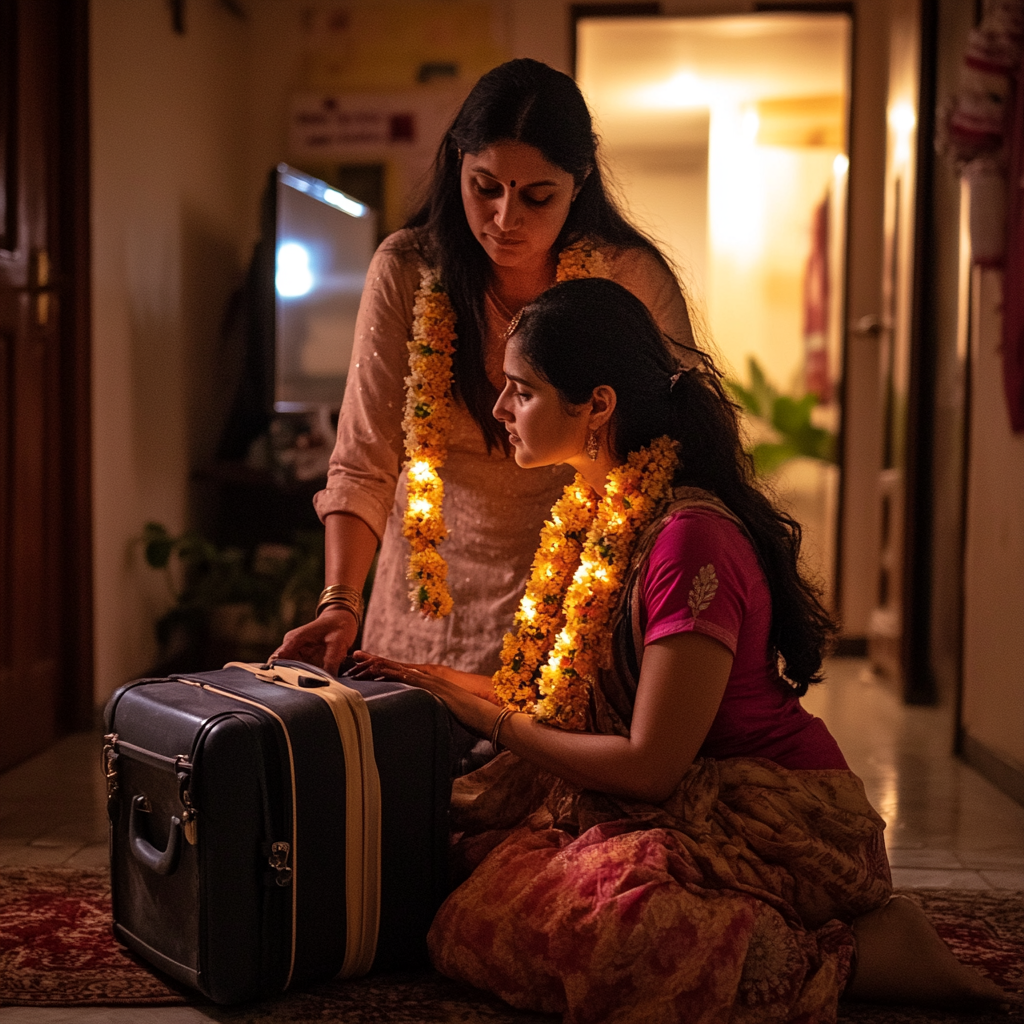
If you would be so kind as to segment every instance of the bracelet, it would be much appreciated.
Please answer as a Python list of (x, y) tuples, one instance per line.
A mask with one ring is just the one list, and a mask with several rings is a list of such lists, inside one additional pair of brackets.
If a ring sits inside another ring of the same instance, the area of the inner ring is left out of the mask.
[(500, 734), (501, 728), (506, 718), (516, 713), (518, 709), (510, 706), (505, 706), (499, 713), (496, 719), (490, 735), (490, 741), (496, 752), (503, 749), (500, 744)]
[(364, 605), (362, 594), (355, 588), (342, 584), (336, 584), (326, 587), (321, 593), (317, 604), (314, 618), (318, 617), (324, 608), (333, 605), (339, 605), (350, 611), (357, 620), (357, 624), (361, 625), (364, 611)]

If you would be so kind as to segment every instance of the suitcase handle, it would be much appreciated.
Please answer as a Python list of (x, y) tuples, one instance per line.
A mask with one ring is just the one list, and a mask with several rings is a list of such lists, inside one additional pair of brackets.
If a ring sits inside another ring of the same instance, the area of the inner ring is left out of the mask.
[(274, 683), (283, 683), (301, 688), (320, 688), (339, 681), (336, 677), (315, 666), (300, 662), (272, 660), (264, 665), (234, 661), (224, 664), (224, 668), (240, 668), (250, 673), (262, 681)]
[(177, 868), (181, 843), (182, 828), (180, 819), (172, 815), (170, 821), (170, 830), (166, 848), (162, 851), (153, 846), (143, 834), (145, 828), (140, 815), (149, 814), (149, 804), (146, 796), (138, 795), (132, 801), (129, 825), (129, 840), (132, 851), (136, 859), (142, 864), (159, 875), (166, 876), (172, 874)]

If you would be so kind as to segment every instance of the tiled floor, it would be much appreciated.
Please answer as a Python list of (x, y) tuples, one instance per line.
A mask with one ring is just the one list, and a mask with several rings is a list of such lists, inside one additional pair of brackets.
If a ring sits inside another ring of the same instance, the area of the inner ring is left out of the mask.
[(0, 865), (63, 865), (84, 867), (105, 866), (108, 858), (105, 784), (100, 767), (101, 740), (98, 733), (80, 733), (65, 738), (49, 750), (0, 776)]
[(869, 798), (887, 823), (886, 842), (895, 885), (899, 887), (944, 887), (1024, 890), (1024, 809), (951, 754), (953, 727), (951, 710), (941, 708), (906, 707), (886, 684), (874, 677), (858, 659), (832, 660), (827, 682), (804, 698), (804, 706), (825, 720), (837, 738), (850, 765), (863, 779)]
[[(952, 723), (948, 709), (905, 708), (889, 688), (869, 673), (861, 660), (845, 659), (831, 662), (828, 682), (804, 699), (805, 706), (824, 719), (838, 739), (852, 768), (863, 778), (870, 799), (887, 822), (887, 845), (897, 887), (945, 887), (1024, 890), (1024, 809), (950, 754)], [(49, 751), (0, 776), (0, 864), (97, 866), (107, 863), (105, 792), (99, 765), (100, 743), (98, 735), (80, 734), (66, 738)], [(128, 1024), (139, 1020), (154, 1024), (198, 1024), (217, 1015), (190, 1008), (42, 1010), (0, 1007), (0, 1024)]]

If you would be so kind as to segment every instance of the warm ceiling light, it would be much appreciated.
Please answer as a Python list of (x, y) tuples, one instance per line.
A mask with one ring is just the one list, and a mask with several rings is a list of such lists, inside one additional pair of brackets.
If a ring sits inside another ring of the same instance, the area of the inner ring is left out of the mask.
[(912, 105), (907, 102), (901, 102), (896, 104), (889, 110), (888, 119), (890, 126), (900, 135), (909, 135), (916, 125), (916, 113)]
[(662, 84), (641, 89), (636, 96), (642, 105), (653, 107), (682, 109), (706, 107), (710, 105), (712, 92), (707, 83), (703, 81), (692, 71), (681, 71)]
[(904, 101), (893, 105), (888, 111), (888, 121), (895, 134), (895, 147), (893, 153), (894, 162), (898, 165), (907, 163), (910, 158), (910, 145), (911, 135), (916, 125), (916, 111), (910, 103)]

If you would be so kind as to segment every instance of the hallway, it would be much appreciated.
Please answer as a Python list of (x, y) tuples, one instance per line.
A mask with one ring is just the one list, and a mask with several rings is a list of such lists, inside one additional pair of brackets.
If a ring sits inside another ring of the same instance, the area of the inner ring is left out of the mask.
[[(869, 798), (885, 819), (887, 843), (894, 883), (899, 888), (935, 887), (1024, 891), (1024, 809), (950, 754), (951, 714), (942, 708), (907, 707), (857, 659), (833, 659), (828, 666), (828, 681), (803, 700), (807, 708), (824, 719), (839, 741), (853, 770), (863, 778)], [(0, 865), (57, 865), (92, 867), (107, 864), (104, 782), (99, 770), (100, 738), (85, 733), (69, 736), (47, 752), (0, 776)], [(198, 1009), (171, 1007), (143, 1009), (0, 1009), (0, 1024), (74, 1024), (147, 1021), (179, 1024), (210, 1019)]]

